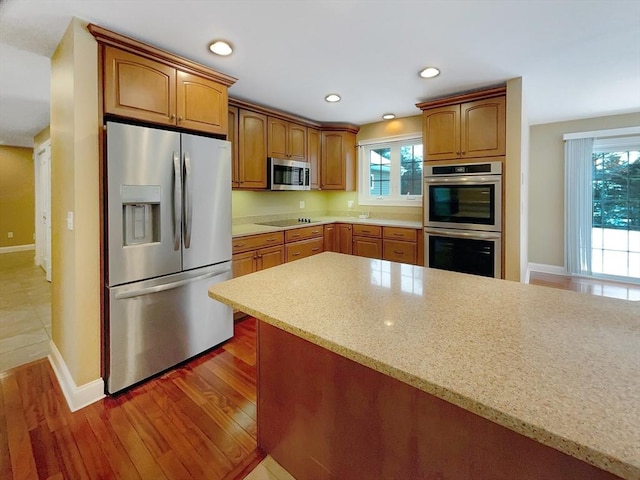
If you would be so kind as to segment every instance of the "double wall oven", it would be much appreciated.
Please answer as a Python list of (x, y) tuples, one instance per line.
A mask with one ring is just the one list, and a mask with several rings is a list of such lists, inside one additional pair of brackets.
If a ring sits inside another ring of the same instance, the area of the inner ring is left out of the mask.
[(425, 266), (497, 278), (501, 278), (502, 238), (502, 162), (496, 162), (426, 166), (423, 195), (425, 200), (424, 216)]

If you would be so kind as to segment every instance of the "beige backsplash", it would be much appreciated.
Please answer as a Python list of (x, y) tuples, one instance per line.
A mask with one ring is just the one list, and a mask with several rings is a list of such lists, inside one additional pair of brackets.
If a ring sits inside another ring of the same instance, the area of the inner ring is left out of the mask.
[[(413, 221), (421, 221), (422, 208), (408, 207), (359, 206), (357, 192), (338, 192), (316, 191), (284, 192), (258, 191), (233, 191), (232, 198), (232, 224), (236, 225), (301, 217), (310, 218), (321, 216), (352, 217), (367, 213), (371, 218), (378, 218)], [(346, 208), (348, 201), (353, 201), (353, 209)], [(299, 206), (299, 201), (304, 201), (304, 209)]]

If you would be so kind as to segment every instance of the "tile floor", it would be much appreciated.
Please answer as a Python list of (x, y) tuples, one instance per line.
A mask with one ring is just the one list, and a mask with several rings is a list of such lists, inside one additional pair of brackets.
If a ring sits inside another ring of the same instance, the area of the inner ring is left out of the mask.
[(51, 292), (50, 283), (46, 281), (44, 271), (34, 264), (34, 250), (0, 254), (0, 372), (45, 357), (49, 354), (51, 333)]
[(261, 463), (244, 478), (244, 480), (294, 480), (296, 479), (292, 476), (269, 455), (267, 455)]

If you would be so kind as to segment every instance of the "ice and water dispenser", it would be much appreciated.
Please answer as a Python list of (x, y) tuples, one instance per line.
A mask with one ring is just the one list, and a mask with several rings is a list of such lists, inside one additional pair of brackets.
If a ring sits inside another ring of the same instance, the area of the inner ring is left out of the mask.
[(160, 241), (160, 212), (161, 190), (160, 185), (121, 185), (121, 193), (123, 213), (123, 240), (124, 246), (130, 246), (158, 242)]

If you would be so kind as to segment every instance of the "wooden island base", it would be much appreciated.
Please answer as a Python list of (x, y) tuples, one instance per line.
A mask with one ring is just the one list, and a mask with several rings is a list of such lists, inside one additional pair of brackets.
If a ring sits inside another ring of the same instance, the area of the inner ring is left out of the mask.
[(258, 323), (258, 446), (269, 454), (298, 480), (464, 479), (518, 480), (559, 479), (612, 479), (618, 477), (408, 385), (263, 322)]

